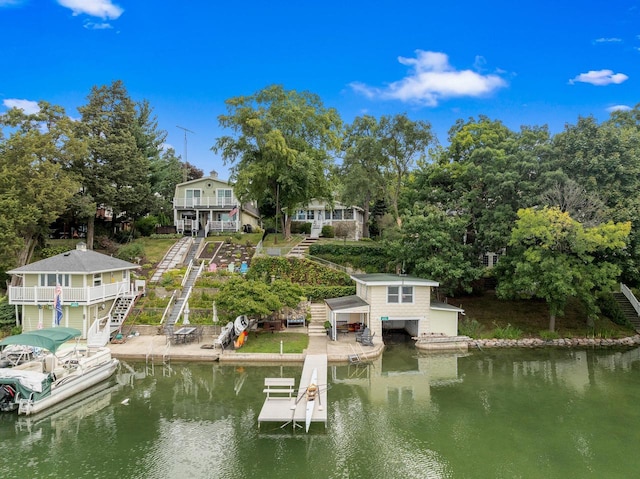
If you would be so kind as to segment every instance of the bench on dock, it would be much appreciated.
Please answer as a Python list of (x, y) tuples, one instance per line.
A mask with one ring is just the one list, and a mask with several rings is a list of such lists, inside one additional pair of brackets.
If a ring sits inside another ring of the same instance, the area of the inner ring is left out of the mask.
[(265, 388), (262, 392), (267, 394), (267, 399), (290, 399), (293, 397), (295, 380), (294, 378), (265, 378), (264, 383)]

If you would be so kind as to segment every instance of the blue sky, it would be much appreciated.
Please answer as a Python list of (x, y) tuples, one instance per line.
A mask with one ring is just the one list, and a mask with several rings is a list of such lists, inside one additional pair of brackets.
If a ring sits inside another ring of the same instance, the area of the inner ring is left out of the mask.
[(178, 126), (194, 131), (187, 134), (187, 160), (207, 172), (215, 170), (225, 179), (229, 170), (210, 149), (216, 138), (228, 132), (218, 127), (217, 116), (225, 112), (224, 100), (235, 96), (251, 94), (274, 82), (287, 89), (306, 90), (319, 94), (326, 106), (337, 108), (346, 123), (363, 114), (378, 116), (405, 113), (412, 119), (429, 120), (440, 142), (447, 144), (447, 132), (457, 119), (486, 115), (518, 130), (521, 125), (548, 125), (552, 133), (560, 132), (566, 123), (575, 124), (579, 115), (606, 119), (611, 109), (632, 107), (640, 101), (640, 0), (515, 2), (502, 0), (487, 2), (460, 0), (455, 2), (328, 0), (320, 2), (247, 1), (234, 3), (193, 0), (179, 2), (134, 0), (0, 0), (0, 31), (2, 35), (2, 74), (0, 78), (0, 112), (17, 105), (29, 110), (39, 99), (64, 106), (69, 116), (78, 117), (77, 107), (84, 104), (92, 86), (123, 80), (133, 100), (149, 99), (169, 144), (184, 158), (184, 132)]

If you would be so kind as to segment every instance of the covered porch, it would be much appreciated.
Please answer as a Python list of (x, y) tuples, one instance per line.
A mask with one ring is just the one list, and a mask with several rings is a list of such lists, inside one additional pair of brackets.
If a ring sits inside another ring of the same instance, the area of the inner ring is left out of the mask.
[(368, 303), (356, 295), (343, 297), (326, 299), (325, 302), (328, 307), (327, 315), (327, 319), (330, 323), (329, 337), (335, 342), (338, 338), (338, 334), (347, 334), (350, 332), (356, 332), (362, 330), (366, 327), (370, 327), (370, 307)]

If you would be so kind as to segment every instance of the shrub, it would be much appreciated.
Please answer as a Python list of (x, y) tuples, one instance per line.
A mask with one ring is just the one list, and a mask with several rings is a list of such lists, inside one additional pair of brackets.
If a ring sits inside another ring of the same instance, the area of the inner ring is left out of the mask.
[(558, 333), (555, 331), (543, 330), (539, 332), (539, 334), (540, 338), (546, 341), (558, 339), (560, 337)]
[(160, 224), (160, 220), (156, 216), (150, 215), (136, 221), (135, 226), (136, 230), (143, 236), (147, 237), (153, 234), (155, 229), (156, 225)]
[(119, 248), (119, 249), (115, 256), (120, 259), (127, 261), (134, 262), (139, 262), (140, 259), (143, 258), (145, 253), (143, 243), (129, 243)]
[(602, 314), (607, 317), (613, 322), (619, 325), (627, 325), (628, 321), (619, 305), (612, 294), (608, 293), (609, 294), (602, 294), (598, 299), (598, 306), (600, 309)]
[(329, 225), (324, 225), (326, 226), (323, 226), (321, 231), (321, 235), (326, 238), (334, 238), (335, 236), (335, 232), (333, 227)]
[(61, 254), (67, 252), (69, 248), (64, 246), (49, 246), (44, 248), (40, 251), (40, 255), (42, 259), (44, 259)]
[(483, 329), (483, 325), (478, 321), (474, 319), (466, 318), (460, 322), (458, 326), (458, 330), (460, 335), (468, 336), (472, 338), (479, 338), (481, 335)]
[(522, 330), (519, 329), (509, 324), (503, 327), (499, 326), (494, 322), (494, 326), (495, 328), (493, 332), (493, 337), (497, 339), (520, 339), (522, 336)]

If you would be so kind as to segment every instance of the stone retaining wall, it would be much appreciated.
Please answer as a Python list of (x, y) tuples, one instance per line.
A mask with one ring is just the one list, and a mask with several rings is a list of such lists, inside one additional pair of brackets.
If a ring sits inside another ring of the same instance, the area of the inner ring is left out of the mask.
[(551, 340), (545, 340), (538, 338), (531, 338), (514, 340), (498, 339), (481, 339), (469, 340), (468, 345), (469, 349), (478, 348), (478, 349), (491, 348), (529, 348), (552, 347), (632, 347), (640, 345), (640, 335), (636, 335), (630, 337), (615, 339), (591, 338), (563, 338)]

